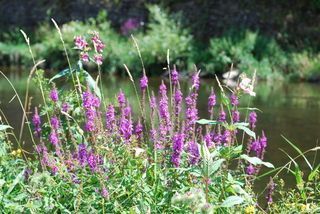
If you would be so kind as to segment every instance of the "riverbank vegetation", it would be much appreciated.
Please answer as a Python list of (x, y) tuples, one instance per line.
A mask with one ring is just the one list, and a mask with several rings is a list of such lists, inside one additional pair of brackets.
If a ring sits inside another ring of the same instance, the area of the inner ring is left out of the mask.
[[(233, 89), (221, 84), (217, 77), (218, 90), (212, 90), (207, 100), (207, 119), (199, 117), (198, 102), (201, 71), (194, 66), (187, 93), (181, 92), (180, 77), (181, 73), (170, 62), (170, 52), (164, 57), (169, 78), (163, 80), (157, 92), (149, 89), (149, 79), (144, 68), (144, 58), (138, 57), (145, 47), (138, 45), (134, 37), (132, 39), (136, 47), (131, 57), (139, 59), (134, 63), (122, 65), (128, 77), (135, 95), (129, 98), (120, 87), (117, 94), (106, 97), (101, 79), (103, 66), (108, 67), (110, 45), (104, 43), (102, 35), (83, 26), (84, 34), (79, 27), (79, 33), (72, 36), (74, 42), (64, 41), (66, 26), (61, 31), (53, 19), (59, 37), (53, 45), (58, 49), (62, 47), (67, 58), (67, 68), (49, 78), (45, 77), (39, 65), (44, 62), (33, 57), (34, 45), (27, 46), (32, 57), (35, 63), (29, 75), (24, 103), (17, 97), (24, 111), (21, 130), (28, 132), (34, 149), (30, 151), (23, 147), (22, 135), (17, 136), (3, 114), (0, 118), (0, 211), (6, 213), (25, 213), (52, 212), (75, 213), (87, 212), (100, 213), (222, 213), (239, 212), (243, 213), (306, 212), (319, 212), (319, 168), (319, 163), (311, 162), (306, 158), (306, 154), (316, 154), (319, 146), (302, 153), (290, 140), (284, 139), (299, 154), (292, 156), (283, 150), (288, 157), (288, 164), (276, 168), (263, 157), (268, 150), (267, 133), (255, 130), (259, 120), (260, 110), (242, 102), (255, 95), (256, 72), (251, 77), (243, 73)], [(30, 104), (28, 91), (30, 83), (38, 86), (42, 100), (32, 104), (33, 109), (29, 109)], [(296, 181), (295, 187), (289, 190), (285, 188), (281, 175), (285, 171), (292, 174)], [(255, 192), (253, 186), (264, 177), (270, 177), (263, 192)], [(303, 173), (296, 160), (301, 157), (308, 166), (308, 170)], [(84, 68), (91, 67), (100, 73), (95, 80)], [(142, 73), (137, 82), (131, 72), (131, 65)], [(183, 55), (186, 46), (182, 45), (177, 50)], [(2, 77), (14, 88), (9, 79), (1, 72)], [(161, 42), (173, 45), (178, 41), (173, 40)], [(131, 99), (136, 99), (137, 106), (133, 106)], [(30, 39), (23, 33), (28, 44)], [(52, 46), (52, 58), (55, 50)]]
[[(73, 21), (63, 24), (61, 28), (68, 49), (74, 35), (87, 33), (91, 28), (100, 32), (101, 36), (106, 43), (107, 54), (102, 69), (105, 73), (126, 73), (122, 68), (122, 64), (126, 63), (131, 69), (133, 76), (142, 75), (136, 63), (138, 59), (135, 53), (135, 46), (130, 37), (132, 33), (138, 42), (148, 75), (158, 75), (162, 73), (162, 69), (166, 64), (167, 49), (170, 49), (170, 58), (178, 67), (182, 71), (189, 74), (195, 64), (201, 69), (203, 76), (210, 76), (228, 71), (232, 65), (234, 69), (251, 74), (256, 70), (258, 78), (269, 79), (280, 79), (285, 78), (296, 81), (319, 81), (320, 75), (319, 54), (310, 47), (302, 49), (286, 47), (273, 38), (264, 35), (256, 31), (232, 29), (222, 35), (211, 38), (207, 44), (199, 41), (194, 37), (190, 30), (182, 24), (182, 14), (173, 16), (158, 6), (148, 6), (149, 17), (146, 23), (136, 18), (129, 18), (117, 29), (112, 27), (107, 14), (103, 11), (95, 18), (91, 18), (85, 21)], [(50, 23), (42, 23), (34, 33), (32, 47), (36, 56), (46, 59), (46, 67), (57, 66), (62, 68), (67, 65), (63, 60), (63, 47), (59, 42), (59, 36)], [(6, 39), (0, 43), (0, 52), (2, 64), (24, 64), (31, 61), (26, 47), (21, 39), (16, 36), (17, 32), (6, 34)]]

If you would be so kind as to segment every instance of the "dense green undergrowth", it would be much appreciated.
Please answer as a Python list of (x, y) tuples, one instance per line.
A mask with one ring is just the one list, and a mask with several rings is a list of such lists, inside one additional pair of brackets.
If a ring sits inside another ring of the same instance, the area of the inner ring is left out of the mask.
[[(102, 12), (97, 18), (92, 18), (84, 22), (74, 21), (64, 24), (61, 28), (67, 46), (71, 43), (74, 35), (86, 33), (90, 30), (94, 29), (101, 32), (101, 36), (105, 41), (108, 52), (105, 58), (103, 70), (108, 73), (118, 72), (123, 73), (122, 64), (126, 64), (130, 67), (133, 74), (137, 76), (140, 74), (140, 66), (135, 63), (138, 59), (130, 34), (134, 35), (139, 45), (148, 74), (158, 75), (163, 72), (161, 67), (166, 65), (167, 50), (170, 49), (170, 58), (178, 67), (182, 71), (192, 70), (195, 63), (201, 69), (203, 75), (220, 74), (230, 69), (231, 65), (242, 72), (251, 73), (256, 70), (258, 76), (265, 79), (286, 77), (292, 80), (319, 81), (320, 74), (319, 54), (306, 50), (295, 50), (291, 48), (285, 48), (279, 45), (276, 40), (262, 35), (258, 32), (233, 30), (223, 36), (211, 39), (209, 44), (203, 44), (199, 41), (195, 41), (189, 30), (181, 25), (178, 19), (173, 17), (157, 6), (149, 6), (149, 21), (145, 24), (140, 23), (139, 20), (131, 20), (119, 30), (114, 29), (111, 25), (106, 14)], [(62, 67), (66, 65), (63, 60), (63, 48), (59, 41), (59, 36), (49, 23), (43, 23), (34, 34), (33, 50), (36, 56), (41, 57), (47, 60), (47, 67), (54, 66)], [(30, 62), (30, 56), (25, 45), (15, 35), (0, 43), (0, 53), (3, 62), (20, 63)]]

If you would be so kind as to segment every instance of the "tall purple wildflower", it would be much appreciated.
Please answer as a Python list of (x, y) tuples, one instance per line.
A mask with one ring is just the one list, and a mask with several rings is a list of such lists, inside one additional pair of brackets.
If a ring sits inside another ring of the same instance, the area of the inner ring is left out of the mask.
[(140, 80), (140, 87), (143, 92), (148, 86), (148, 80), (147, 76), (144, 75)]
[(129, 142), (132, 135), (133, 130), (133, 126), (131, 116), (131, 110), (130, 106), (126, 106), (128, 107), (123, 108), (121, 114), (120, 122), (119, 127), (119, 133), (124, 139), (127, 144)]
[(266, 147), (267, 147), (267, 139), (263, 131), (262, 136), (263, 137), (256, 139), (258, 140), (253, 141), (250, 146), (250, 151), (255, 152), (256, 156), (260, 158), (261, 159), (263, 159)]
[(199, 90), (200, 84), (199, 72), (196, 72), (192, 77), (192, 88), (196, 89), (194, 90)]
[(250, 112), (249, 116), (249, 120), (250, 128), (253, 130), (256, 126), (257, 119), (257, 115), (255, 111), (251, 111), (253, 112)]
[(191, 136), (194, 130), (196, 122), (198, 119), (198, 110), (196, 106), (197, 96), (198, 96), (196, 92), (192, 92), (190, 95), (185, 98), (186, 108), (186, 114), (185, 129), (185, 133), (187, 138)]
[(204, 142), (205, 142), (207, 147), (210, 148), (214, 146), (213, 138), (214, 134), (213, 132), (211, 133), (207, 133), (204, 137)]
[(192, 165), (194, 165), (198, 163), (200, 159), (200, 155), (198, 146), (196, 142), (195, 141), (191, 141), (187, 144), (189, 145), (188, 151), (189, 155), (189, 163)]
[(56, 130), (59, 129), (60, 125), (59, 119), (55, 116), (53, 116), (50, 120), (50, 121), (52, 128)]
[(102, 197), (104, 198), (108, 198), (109, 197), (109, 193), (106, 187), (102, 187), (101, 194)]
[(70, 107), (68, 103), (66, 101), (64, 104), (63, 102), (61, 109), (62, 107), (62, 111), (67, 112), (68, 112), (68, 111)]
[(124, 108), (126, 104), (126, 99), (124, 93), (121, 91), (120, 91), (117, 98), (118, 100), (118, 101), (120, 108)]
[(143, 127), (140, 121), (140, 119), (136, 125), (135, 130), (135, 135), (136, 135), (138, 140), (141, 140), (143, 135)]
[(36, 109), (35, 107), (35, 112), (32, 119), (33, 124), (35, 132), (37, 137), (40, 137), (41, 135), (41, 119), (38, 113), (37, 107)]
[(49, 141), (55, 146), (59, 145), (58, 144), (58, 135), (56, 131), (54, 130), (52, 130), (49, 136)]
[(275, 184), (271, 176), (270, 179), (270, 180), (268, 184), (267, 192), (266, 201), (267, 199), (267, 204), (269, 205), (273, 202), (273, 198), (272, 198), (275, 188)]
[(84, 167), (87, 159), (87, 149), (85, 144), (79, 144), (78, 149), (78, 153), (77, 155), (78, 161), (82, 167)]
[(216, 104), (216, 96), (213, 89), (212, 89), (210, 94), (208, 98), (208, 111), (212, 116), (213, 114), (213, 109)]
[(102, 53), (104, 48), (105, 48), (105, 45), (100, 38), (99, 33), (97, 32), (93, 32), (93, 35), (91, 39), (94, 45), (95, 49), (96, 52), (98, 53)]
[(80, 36), (76, 36), (74, 39), (74, 43), (76, 48), (80, 50), (84, 50), (88, 45), (88, 43), (86, 41), (84, 37)]
[(114, 130), (116, 120), (115, 115), (115, 110), (113, 105), (109, 105), (107, 108), (106, 115), (106, 128), (109, 133), (112, 133)]
[(160, 97), (159, 104), (159, 112), (161, 121), (160, 122), (160, 133), (162, 138), (164, 138), (171, 129), (171, 125), (169, 109), (168, 103), (167, 90), (166, 86), (163, 81), (162, 84), (160, 86), (159, 93)]
[(85, 110), (86, 119), (85, 129), (90, 132), (94, 131), (96, 127), (95, 126), (95, 119), (97, 115), (97, 113), (96, 108), (100, 106), (100, 100), (88, 90), (85, 92), (83, 92), (82, 101), (83, 99), (83, 106)]
[(241, 121), (240, 120), (240, 114), (238, 110), (232, 110), (232, 119), (234, 123)]
[(54, 87), (50, 92), (50, 97), (53, 102), (57, 102), (58, 100), (58, 92), (56, 88)]
[(179, 88), (175, 90), (174, 97), (174, 102), (175, 112), (175, 116), (178, 116), (181, 110), (181, 106), (183, 98), (183, 95), (180, 89)]
[(235, 107), (239, 105), (239, 103), (238, 96), (236, 94), (232, 93), (231, 97), (230, 95), (230, 99), (232, 106), (234, 106)]
[(219, 116), (218, 121), (221, 122), (225, 122), (226, 120), (226, 114), (224, 110), (223, 109), (222, 107), (219, 113)]
[(92, 172), (95, 172), (97, 169), (98, 159), (97, 161), (97, 157), (92, 151), (88, 153), (87, 156), (87, 163)]
[(174, 86), (177, 86), (179, 82), (179, 74), (175, 67), (174, 68), (171, 72), (171, 80)]
[(255, 174), (256, 172), (256, 171), (255, 167), (251, 164), (246, 168), (246, 174), (251, 175)]
[(176, 167), (179, 167), (181, 162), (181, 155), (183, 150), (184, 142), (184, 135), (182, 134), (175, 134), (173, 137), (173, 144), (171, 160), (172, 164)]

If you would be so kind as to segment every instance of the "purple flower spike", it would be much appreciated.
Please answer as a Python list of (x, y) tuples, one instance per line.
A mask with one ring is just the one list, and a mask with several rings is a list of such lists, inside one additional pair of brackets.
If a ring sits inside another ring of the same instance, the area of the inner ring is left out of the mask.
[(57, 102), (58, 100), (58, 92), (56, 88), (53, 88), (50, 93), (50, 97), (53, 102)]
[(86, 52), (81, 52), (80, 55), (80, 59), (84, 62), (89, 62), (89, 54)]
[(270, 205), (273, 201), (272, 195), (273, 195), (275, 188), (275, 182), (274, 184), (273, 180), (271, 176), (270, 179), (268, 186), (268, 190), (266, 198), (267, 200), (268, 205)]
[(79, 162), (82, 167), (84, 166), (87, 159), (87, 149), (85, 144), (79, 144), (78, 148), (78, 152), (77, 157)]
[(232, 110), (232, 119), (234, 123), (236, 123), (240, 121), (240, 114), (238, 110)]
[(35, 107), (35, 112), (33, 116), (32, 120), (34, 127), (35, 132), (38, 138), (39, 137), (41, 136), (41, 119), (38, 113), (37, 107), (36, 109)]
[(85, 39), (86, 38), (84, 38), (81, 36), (76, 36), (74, 39), (74, 43), (77, 49), (82, 50), (84, 50), (88, 45), (88, 44)]
[(97, 170), (97, 157), (93, 154), (95, 153), (91, 152), (87, 155), (87, 161), (88, 165), (93, 173), (94, 172)]
[(106, 116), (106, 128), (109, 133), (112, 133), (114, 130), (115, 123), (116, 121), (115, 114), (115, 110), (113, 106), (114, 105), (110, 105), (107, 107)]
[(93, 37), (91, 39), (94, 45), (95, 49), (96, 52), (98, 53), (102, 53), (104, 48), (105, 48), (105, 45), (101, 40), (98, 32), (93, 32)]
[(176, 85), (174, 86), (178, 85), (179, 81), (179, 74), (177, 70), (175, 69), (177, 68), (174, 68), (171, 73), (171, 78), (173, 85)]
[(207, 147), (210, 148), (214, 146), (214, 143), (212, 139), (213, 135), (213, 133), (207, 133), (204, 137), (204, 142), (205, 142)]
[(50, 133), (49, 140), (54, 146), (56, 146), (58, 145), (58, 134), (54, 131), (53, 131)]
[(257, 116), (256, 112), (252, 111), (251, 113), (250, 111), (249, 118), (249, 123), (252, 130), (256, 127), (257, 117)]
[(148, 86), (148, 80), (147, 76), (144, 75), (140, 80), (140, 87), (143, 92)]
[(246, 174), (251, 175), (255, 174), (256, 170), (254, 166), (251, 164), (246, 168)]
[(173, 137), (173, 150), (172, 154), (171, 159), (172, 164), (176, 167), (179, 167), (180, 165), (181, 159), (181, 155), (183, 150), (184, 142), (184, 135), (182, 134), (175, 134)]
[(95, 54), (94, 56), (94, 60), (97, 65), (102, 65), (103, 61), (103, 58), (101, 54)]
[(175, 115), (178, 116), (181, 110), (181, 106), (183, 98), (183, 95), (180, 89), (177, 89), (175, 92), (174, 97), (175, 111)]
[(160, 123), (160, 129), (161, 137), (165, 137), (165, 136), (171, 129), (171, 125), (169, 109), (168, 104), (167, 90), (166, 86), (163, 81), (162, 84), (160, 86), (159, 92), (160, 96), (159, 105), (159, 110), (161, 122)]
[(197, 89), (195, 90), (199, 90), (200, 85), (199, 72), (195, 73), (192, 77), (192, 88)]
[(104, 187), (103, 187), (101, 191), (101, 196), (104, 198), (108, 198), (109, 197), (109, 193), (107, 189)]
[(232, 106), (238, 106), (239, 102), (238, 97), (236, 94), (232, 94), (230, 98)]
[(61, 109), (62, 107), (62, 111), (67, 112), (68, 112), (70, 106), (69, 105), (69, 104), (65, 102), (64, 104), (63, 102)]
[(190, 141), (189, 144), (189, 150), (188, 148), (189, 156), (189, 163), (192, 165), (194, 165), (198, 163), (200, 159), (200, 155), (199, 150), (197, 143), (193, 142), (195, 141)]
[(124, 93), (121, 91), (120, 91), (117, 98), (118, 98), (118, 102), (120, 107), (123, 108), (126, 104), (126, 99)]
[(136, 125), (135, 130), (135, 135), (136, 135), (138, 139), (142, 139), (143, 131), (143, 127), (141, 123), (140, 124), (140, 120)]
[(216, 104), (216, 96), (213, 90), (212, 90), (210, 95), (208, 99), (208, 110), (210, 114), (213, 114), (213, 109)]
[(51, 118), (50, 122), (53, 129), (55, 130), (59, 129), (59, 125), (60, 127), (59, 123), (59, 119), (55, 116)]
[(218, 121), (221, 122), (225, 122), (226, 120), (226, 114), (224, 110), (222, 109), (221, 108), (219, 115)]

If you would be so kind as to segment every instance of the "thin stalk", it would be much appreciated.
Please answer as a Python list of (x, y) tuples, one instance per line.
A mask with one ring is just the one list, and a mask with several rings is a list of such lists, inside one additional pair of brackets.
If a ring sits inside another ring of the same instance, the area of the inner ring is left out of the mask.
[(31, 139), (34, 145), (36, 146), (36, 144), (34, 140), (33, 135), (29, 121), (27, 117), (27, 115), (21, 100), (16, 90), (11, 82), (2, 71), (0, 71), (1, 75), (6, 79), (14, 91), (15, 95), (16, 95), (18, 100), (23, 112), (25, 118), (27, 122), (30, 134)]
[[(75, 88), (77, 96), (78, 101), (80, 102), (79, 96), (76, 85), (75, 79), (73, 74), (71, 65), (67, 50), (65, 44), (61, 31), (58, 25), (54, 19), (52, 17), (51, 20), (56, 28), (58, 32), (60, 39), (62, 43), (63, 47), (65, 53), (69, 68), (70, 73), (71, 73), (73, 84)], [(77, 83), (80, 87), (80, 82), (78, 78), (77, 79), (78, 83)]]

